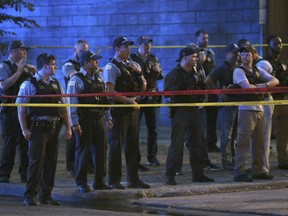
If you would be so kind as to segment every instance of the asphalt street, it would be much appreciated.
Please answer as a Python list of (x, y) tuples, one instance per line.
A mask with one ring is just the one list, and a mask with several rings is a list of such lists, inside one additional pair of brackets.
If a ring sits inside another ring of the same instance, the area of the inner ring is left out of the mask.
[[(54, 189), (53, 196), (61, 201), (62, 205), (59, 207), (40, 205), (33, 207), (23, 206), (23, 193), (26, 186), (20, 182), (17, 172), (17, 161), (11, 177), (9, 184), (0, 183), (0, 211), (1, 215), (70, 215), (145, 215), (149, 214), (162, 215), (254, 215), (288, 215), (288, 205), (287, 201), (288, 189), (288, 176), (286, 170), (279, 170), (277, 167), (277, 155), (275, 149), (275, 140), (272, 140), (271, 167), (271, 174), (274, 175), (274, 179), (269, 181), (259, 180), (249, 183), (239, 183), (233, 182), (232, 171), (222, 170), (209, 170), (205, 171), (206, 175), (215, 179), (215, 182), (209, 183), (192, 183), (191, 178), (191, 173), (187, 151), (185, 151), (183, 166), (184, 175), (175, 177), (178, 185), (174, 186), (166, 186), (164, 177), (166, 156), (169, 144), (170, 130), (162, 127), (159, 131), (159, 151), (158, 158), (161, 164), (159, 167), (149, 167), (151, 171), (145, 172), (139, 172), (141, 179), (151, 185), (151, 189), (133, 189), (102, 191), (97, 191), (87, 194), (80, 194), (75, 185), (74, 179), (67, 177), (65, 170), (65, 142), (62, 140), (59, 150), (59, 157)], [(140, 145), (142, 156), (142, 164), (146, 162), (145, 132), (142, 132)], [(221, 165), (220, 153), (209, 153), (210, 160), (217, 165)], [(125, 161), (123, 157), (123, 173), (122, 182), (125, 186), (126, 176)], [(89, 178), (89, 183), (92, 184), (92, 176), (90, 173)]]

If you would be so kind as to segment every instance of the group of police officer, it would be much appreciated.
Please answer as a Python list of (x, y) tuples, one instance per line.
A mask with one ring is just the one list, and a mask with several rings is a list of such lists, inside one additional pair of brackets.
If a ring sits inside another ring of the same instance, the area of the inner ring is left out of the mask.
[[(24, 205), (37, 205), (38, 201), (44, 204), (59, 205), (61, 204), (50, 195), (54, 185), (58, 151), (58, 136), (63, 122), (66, 128), (67, 146), (67, 170), (75, 179), (76, 184), (80, 192), (90, 192), (94, 190), (126, 189), (121, 183), (122, 171), (121, 151), (124, 147), (127, 171), (127, 188), (142, 188), (147, 189), (151, 187), (139, 179), (138, 171), (140, 160), (139, 140), (140, 120), (144, 112), (148, 131), (147, 148), (147, 166), (160, 166), (157, 156), (157, 135), (156, 108), (140, 108), (140, 103), (161, 103), (159, 97), (139, 96), (136, 92), (157, 92), (157, 80), (164, 78), (158, 58), (150, 53), (152, 39), (146, 36), (140, 36), (138, 42), (138, 52), (131, 55), (131, 46), (134, 42), (124, 37), (118, 37), (113, 42), (114, 56), (103, 69), (98, 67), (98, 60), (103, 57), (88, 49), (87, 41), (80, 40), (75, 43), (74, 56), (63, 64), (62, 70), (67, 80), (67, 93), (73, 95), (67, 99), (56, 95), (64, 93), (57, 80), (50, 77), (55, 74), (56, 69), (55, 56), (44, 52), (38, 56), (36, 61), (37, 69), (25, 61), (27, 47), (20, 40), (15, 40), (10, 43), (8, 49), (10, 53), (8, 60), (1, 62), (0, 67), (0, 87), (4, 95), (19, 95), (17, 99), (4, 98), (3, 103), (17, 103), (19, 108), (3, 106), (1, 110), (1, 120), (3, 144), (0, 167), (0, 182), (8, 183), (13, 166), (17, 146), (21, 155), (19, 171), (22, 182), (26, 182)], [(170, 107), (170, 115), (172, 123), (171, 143), (169, 147), (166, 164), (166, 185), (176, 185), (175, 176), (182, 164), (184, 142), (188, 148), (193, 182), (214, 182), (202, 172), (205, 167), (213, 165), (208, 158), (206, 143), (207, 138), (206, 125), (201, 107)], [(205, 73), (203, 65), (212, 61), (212, 52), (205, 51), (198, 45), (191, 44), (179, 51), (178, 64), (166, 76), (164, 82), (164, 91), (195, 90), (207, 88), (204, 83)], [(195, 95), (175, 95), (169, 96), (172, 103), (192, 103), (203, 102), (203, 96)], [(80, 107), (74, 106), (64, 107), (44, 107), (44, 103), (67, 103), (72, 104), (106, 104), (108, 107)], [(287, 154), (279, 154), (279, 168), (288, 169)], [(93, 166), (94, 179), (92, 188), (88, 185), (87, 175), (90, 162)], [(279, 72), (280, 76), (287, 71), (288, 62), (281, 59)], [(113, 93), (111, 97), (103, 96), (81, 97), (81, 94), (106, 93)], [(106, 154), (108, 148), (108, 183), (105, 182), (106, 170)], [(21, 103), (34, 103), (40, 105), (31, 107), (21, 106)], [(127, 106), (113, 106), (109, 108), (110, 103), (119, 104), (127, 104)], [(274, 65), (278, 65), (278, 59), (273, 59), (273, 69), (278, 70)], [(285, 78), (278, 79), (281, 85), (285, 86)], [(283, 150), (285, 144), (282, 140), (278, 147)], [(204, 31), (199, 31), (199, 35), (209, 35)], [(122, 92), (135, 92), (135, 94), (118, 94)], [(48, 94), (54, 94), (50, 97), (40, 97)], [(283, 140), (283, 133), (278, 135)], [(205, 60), (199, 65), (200, 59)], [(99, 74), (103, 73), (103, 79)]]

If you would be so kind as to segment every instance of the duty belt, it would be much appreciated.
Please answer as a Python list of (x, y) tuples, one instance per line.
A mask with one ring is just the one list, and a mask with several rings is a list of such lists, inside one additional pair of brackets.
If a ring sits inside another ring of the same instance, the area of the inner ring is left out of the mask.
[(90, 110), (87, 112), (88, 116), (94, 118), (92, 117), (99, 118), (100, 118), (104, 116), (104, 112), (102, 111), (94, 111)]
[(43, 131), (47, 131), (53, 129), (54, 129), (60, 125), (60, 121), (54, 121), (40, 120), (36, 120), (35, 122), (34, 120), (32, 127), (33, 127), (37, 129)]

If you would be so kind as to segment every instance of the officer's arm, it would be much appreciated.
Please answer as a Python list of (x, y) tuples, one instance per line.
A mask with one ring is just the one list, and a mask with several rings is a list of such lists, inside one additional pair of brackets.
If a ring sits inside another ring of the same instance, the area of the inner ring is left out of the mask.
[(211, 89), (216, 89), (217, 88), (216, 84), (212, 78), (208, 75), (205, 79), (204, 81), (208, 88)]
[[(19, 122), (22, 132), (23, 135), (26, 140), (30, 140), (31, 138), (31, 133), (30, 126), (27, 121), (28, 119), (27, 111), (27, 107), (25, 106), (18, 106), (17, 108), (18, 114), (18, 118)], [(33, 85), (29, 82), (26, 81), (21, 84), (18, 94), (18, 96), (34, 95), (35, 93), (35, 89)], [(30, 98), (26, 97), (17, 97), (16, 102), (16, 104), (30, 103)]]
[(141, 66), (137, 63), (133, 61), (129, 61), (128, 67), (129, 67), (135, 72), (138, 74), (141, 74), (142, 72)]
[(65, 133), (66, 137), (66, 139), (71, 139), (72, 137), (72, 132), (69, 120), (68, 110), (67, 107), (61, 107), (62, 111), (61, 109), (61, 114), (63, 121), (64, 124), (66, 129)]
[[(75, 133), (80, 135), (82, 134), (82, 130), (78, 120), (79, 118), (77, 112), (77, 107), (71, 106), (69, 106), (68, 109), (70, 116), (71, 127)], [(82, 81), (79, 80), (81, 79), (70, 79), (67, 86), (67, 94), (76, 94), (81, 93), (83, 89), (82, 88), (84, 85)], [(68, 104), (79, 104), (79, 102), (78, 97), (74, 97), (70, 96), (68, 99)]]
[(12, 75), (6, 79), (0, 82), (0, 88), (3, 90), (5, 90), (9, 88), (15, 84), (15, 83), (21, 75), (22, 74), (24, 70), (23, 69), (25, 65), (25, 62), (22, 58), (17, 64), (18, 68), (17, 66), (17, 71)]
[(30, 140), (31, 138), (31, 132), (28, 127), (27, 120), (27, 111), (26, 107), (22, 106), (18, 106), (18, 117), (22, 132), (23, 135), (26, 140)]

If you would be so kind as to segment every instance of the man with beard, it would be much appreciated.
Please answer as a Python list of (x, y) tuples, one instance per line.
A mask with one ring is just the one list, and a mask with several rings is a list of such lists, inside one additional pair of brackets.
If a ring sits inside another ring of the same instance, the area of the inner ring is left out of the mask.
[[(182, 159), (183, 155), (184, 142), (185, 142), (189, 152), (190, 164), (192, 171), (192, 182), (212, 182), (215, 180), (203, 175), (203, 168), (207, 165), (202, 153), (206, 151), (205, 147), (204, 128), (201, 113), (198, 107), (188, 106), (178, 107), (177, 105), (173, 110), (170, 115), (172, 122), (171, 143), (169, 147), (166, 163), (166, 171), (165, 175), (167, 179), (166, 185), (176, 185), (175, 177), (179, 164)], [(197, 64), (200, 48), (196, 47), (186, 47), (181, 50), (179, 54), (179, 58), (175, 61), (179, 62), (176, 67), (169, 72), (165, 78), (164, 83), (164, 90), (167, 91), (195, 90), (199, 89), (198, 83), (199, 79), (197, 72), (198, 71), (194, 69)], [(172, 103), (197, 103), (202, 102), (201, 95), (178, 95), (173, 96), (169, 96)]]
[[(214, 69), (216, 65), (215, 58), (215, 54), (213, 50), (209, 48), (208, 47), (209, 40), (209, 36), (207, 32), (203, 30), (198, 30), (195, 34), (196, 42), (197, 46), (203, 49), (201, 50), (204, 50), (200, 52), (199, 61), (203, 68), (207, 77), (213, 69)], [(217, 123), (218, 107), (216, 106), (208, 106), (203, 109), (205, 109), (206, 119), (206, 140), (207, 148), (208, 152), (219, 152), (219, 148), (216, 146), (217, 140), (217, 136), (216, 129)], [(217, 100), (217, 95), (208, 95), (208, 101), (211, 102), (216, 102)]]
[[(138, 42), (138, 48), (137, 52), (131, 55), (131, 59), (137, 62), (141, 67), (144, 76), (147, 82), (146, 92), (155, 92), (158, 90), (157, 85), (157, 81), (163, 79), (163, 73), (158, 58), (154, 55), (150, 53), (153, 40), (147, 36), (143, 36), (139, 37)], [(157, 140), (157, 107), (141, 107), (140, 110), (140, 122), (144, 113), (147, 129), (147, 159), (146, 166), (161, 166), (157, 158), (157, 151), (158, 147)], [(140, 103), (147, 104), (155, 104), (159, 103), (159, 96), (142, 96), (140, 102)], [(139, 161), (138, 168), (144, 165), (140, 165), (141, 156), (139, 151)]]
[[(276, 131), (276, 143), (278, 162), (278, 169), (288, 169), (288, 161), (287, 146), (288, 134), (286, 128), (288, 124), (288, 105), (275, 105), (275, 109), (274, 112), (273, 117), (275, 121)], [(269, 53), (266, 58), (272, 66), (275, 73), (275, 77), (279, 80), (281, 86), (288, 86), (288, 60), (281, 55), (282, 49), (283, 49), (282, 40), (278, 35), (271, 35), (268, 39), (268, 43)], [(273, 99), (278, 100), (288, 100), (288, 93), (278, 93), (273, 95)]]
[[(232, 169), (234, 160), (235, 152), (236, 135), (237, 125), (237, 120), (238, 106), (220, 106), (219, 109), (221, 133), (220, 149), (222, 160), (222, 165), (223, 169)], [(205, 82), (209, 88), (214, 89), (218, 88), (223, 89), (227, 88), (231, 84), (233, 84), (233, 72), (235, 68), (238, 64), (239, 56), (239, 47), (235, 44), (230, 44), (226, 46), (226, 59), (223, 63), (219, 65), (206, 77)], [(218, 97), (218, 102), (225, 102), (230, 101), (228, 96), (221, 93)]]
[[(253, 180), (270, 180), (274, 177), (268, 173), (270, 172), (265, 171), (263, 166), (265, 155), (264, 151), (265, 139), (265, 126), (263, 105), (257, 105), (247, 106), (240, 105), (238, 108), (237, 140), (235, 152), (235, 157), (234, 176), (233, 180), (236, 182), (252, 182)], [(250, 46), (245, 46), (240, 49), (241, 65), (234, 70), (233, 75), (233, 83), (238, 85), (242, 88), (263, 88), (275, 86), (279, 84), (278, 80), (262, 69), (253, 66), (253, 48)], [(246, 101), (259, 101), (264, 100), (264, 96), (261, 94), (245, 94), (243, 100)], [(247, 172), (247, 164), (249, 152), (252, 154), (252, 179)], [(249, 148), (251, 143), (251, 149)]]

